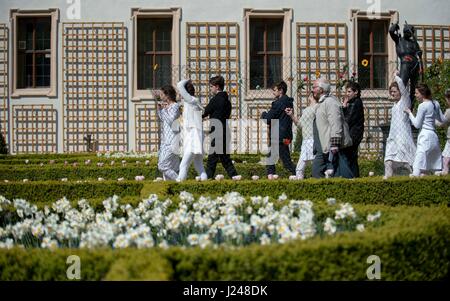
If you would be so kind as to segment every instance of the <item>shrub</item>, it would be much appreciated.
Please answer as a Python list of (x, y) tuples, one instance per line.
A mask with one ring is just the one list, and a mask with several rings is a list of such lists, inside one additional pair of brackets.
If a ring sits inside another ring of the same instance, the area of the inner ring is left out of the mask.
[(323, 180), (311, 179), (300, 181), (279, 180), (275, 181), (264, 180), (256, 181), (222, 181), (219, 185), (217, 181), (197, 182), (189, 181), (181, 183), (168, 183), (167, 191), (169, 195), (176, 195), (183, 191), (187, 191), (197, 195), (220, 195), (230, 191), (235, 191), (245, 196), (261, 195), (276, 198), (284, 193), (291, 199), (307, 199), (315, 201), (333, 197), (343, 202), (371, 204), (404, 205), (416, 205), (449, 204), (448, 189), (450, 182), (450, 176), (442, 177), (431, 176), (419, 179), (411, 179), (407, 177), (398, 177), (383, 181), (380, 177), (350, 180), (344, 179), (335, 179)]
[(13, 183), (0, 183), (0, 194), (10, 200), (18, 198), (22, 198), (30, 202), (39, 203), (52, 203), (65, 196), (70, 200), (77, 200), (81, 198), (92, 199), (104, 198), (105, 199), (115, 194), (119, 196), (139, 196), (143, 186), (141, 182), (113, 182), (109, 181), (101, 182), (85, 182), (81, 183), (67, 182), (61, 182), (47, 181), (45, 182)]

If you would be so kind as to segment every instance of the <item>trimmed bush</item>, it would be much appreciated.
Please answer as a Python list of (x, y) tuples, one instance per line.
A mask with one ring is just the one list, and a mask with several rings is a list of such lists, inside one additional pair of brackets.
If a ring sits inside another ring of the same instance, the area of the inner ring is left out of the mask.
[(191, 181), (180, 183), (168, 183), (167, 194), (176, 195), (183, 191), (187, 191), (196, 195), (222, 195), (233, 190), (245, 196), (254, 196), (258, 195), (276, 198), (284, 193), (291, 199), (306, 199), (318, 201), (333, 197), (343, 202), (371, 204), (404, 205), (418, 205), (449, 204), (449, 198), (450, 176), (443, 177), (432, 176), (419, 179), (411, 179), (407, 177), (392, 178), (384, 181), (380, 177), (350, 180), (344, 179), (333, 179), (323, 180), (311, 179), (300, 181), (279, 180), (275, 181), (264, 180), (254, 181), (221, 181), (219, 185), (218, 181), (197, 182)]
[(122, 178), (129, 180), (134, 180), (136, 175), (142, 175), (149, 179), (153, 179), (160, 175), (156, 165), (148, 166), (143, 165), (141, 166), (105, 166), (101, 167), (93, 166), (80, 166), (76, 167), (68, 166), (49, 166), (35, 167), (22, 166), (13, 168), (0, 166), (0, 180), (4, 179), (12, 181), (21, 181), (24, 179), (35, 181), (60, 180), (63, 178), (67, 178), (69, 180), (96, 180), (100, 178), (115, 180)]
[(0, 194), (6, 198), (12, 200), (12, 199), (21, 198), (33, 203), (52, 203), (65, 196), (70, 200), (77, 200), (83, 198), (90, 199), (107, 198), (115, 194), (119, 196), (139, 196), (144, 184), (140, 182), (120, 182), (114, 181), (73, 183), (75, 182), (62, 182), (46, 181), (48, 182), (6, 183), (0, 183)]
[[(122, 177), (129, 180), (134, 180), (135, 176), (139, 175), (143, 175), (148, 179), (153, 179), (162, 175), (157, 168), (157, 160), (152, 160), (149, 166), (143, 164), (137, 165), (132, 161), (125, 166), (123, 166), (119, 163), (113, 166), (106, 164), (102, 167), (98, 167), (93, 163), (89, 165), (80, 164), (78, 167), (69, 166), (65, 166), (61, 164), (39, 166), (33, 165), (27, 166), (23, 164), (10, 166), (0, 164), (0, 180), (12, 180), (19, 181), (26, 179), (37, 181), (56, 180), (63, 178), (67, 178), (70, 180), (79, 180), (96, 179), (100, 177), (107, 179), (116, 180)], [(235, 163), (238, 173), (246, 179), (250, 179), (253, 175), (257, 175), (261, 178), (266, 178), (266, 167), (257, 163)], [(376, 175), (382, 175), (384, 171), (383, 163), (379, 161), (361, 161), (360, 167), (362, 176), (367, 176), (370, 171), (374, 171)], [(277, 164), (277, 172), (281, 177), (288, 178), (290, 174), (279, 164)], [(193, 179), (197, 174), (192, 165), (189, 171), (189, 178)], [(222, 174), (227, 175), (224, 169), (219, 163), (216, 174)], [(311, 174), (311, 166), (308, 166), (305, 173), (308, 178)]]
[(66, 260), (69, 255), (78, 255), (81, 260), (81, 280), (121, 279), (196, 280), (367, 280), (366, 272), (369, 265), (366, 260), (371, 255), (377, 255), (381, 261), (381, 280), (437, 280), (448, 279), (450, 256), (448, 242), (450, 231), (450, 210), (444, 206), (425, 208), (412, 207), (361, 206), (370, 211), (382, 210), (382, 226), (368, 226), (365, 232), (345, 233), (323, 238), (319, 237), (304, 241), (293, 242), (288, 244), (263, 246), (255, 245), (236, 249), (222, 248), (218, 250), (193, 248), (183, 249), (179, 248), (142, 250), (133, 249), (117, 250), (103, 249), (95, 250), (61, 250), (51, 251), (39, 249), (26, 250), (22, 249), (0, 250), (0, 280), (67, 280), (66, 273), (68, 266)]

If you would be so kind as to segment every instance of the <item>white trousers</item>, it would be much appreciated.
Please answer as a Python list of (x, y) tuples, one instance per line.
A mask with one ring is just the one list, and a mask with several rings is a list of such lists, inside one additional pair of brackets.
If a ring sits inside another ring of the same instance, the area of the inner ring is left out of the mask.
[(181, 181), (186, 180), (188, 172), (190, 166), (192, 161), (193, 161), (195, 170), (196, 170), (202, 180), (206, 180), (207, 179), (207, 175), (204, 169), (203, 162), (203, 155), (201, 154), (193, 154), (192, 152), (186, 151), (183, 155), (180, 165), (179, 169), (180, 169), (177, 181)]

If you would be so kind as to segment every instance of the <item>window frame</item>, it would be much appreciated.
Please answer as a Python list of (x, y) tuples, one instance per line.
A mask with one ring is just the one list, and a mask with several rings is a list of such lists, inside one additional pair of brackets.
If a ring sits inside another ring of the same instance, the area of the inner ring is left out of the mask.
[[(12, 75), (10, 84), (11, 88), (11, 98), (17, 98), (31, 96), (38, 96), (57, 97), (57, 45), (58, 33), (59, 9), (55, 8), (51, 8), (46, 10), (28, 10), (10, 9), (10, 18), (12, 30), (12, 36), (13, 40), (12, 45), (12, 54), (13, 58), (12, 71)], [(37, 87), (18, 88), (17, 84), (18, 78), (17, 79), (18, 69), (18, 54), (19, 50), (18, 43), (18, 22), (19, 18), (27, 18), (27, 17), (31, 18), (46, 17), (51, 17), (50, 56), (50, 87)]]
[[(28, 49), (23, 50), (18, 48), (16, 52), (21, 53), (27, 55), (27, 54), (31, 54), (33, 58), (32, 61), (32, 86), (30, 87), (25, 87), (19, 89), (27, 89), (31, 88), (36, 89), (37, 80), (36, 71), (37, 67), (36, 58), (39, 55), (45, 55), (49, 54), (51, 57), (51, 48), (50, 50), (44, 49), (46, 50), (37, 50), (36, 47), (36, 35), (37, 33), (36, 28), (36, 24), (38, 19), (44, 17), (20, 17), (22, 18), (18, 18), (18, 20), (23, 19), (30, 19), (33, 24), (33, 34), (32, 41), (33, 45), (32, 50), (26, 50)], [(49, 81), (49, 86), (41, 86), (38, 88), (46, 88), (50, 87), (50, 83)], [(50, 19), (50, 27), (51, 25), (51, 17)], [(18, 68), (19, 66), (19, 62), (17, 66)], [(50, 29), (50, 34), (51, 32), (51, 27)], [(19, 73), (18, 70), (17, 73)], [(19, 80), (18, 77), (17, 80)], [(19, 34), (19, 29), (18, 32)]]
[[(292, 58), (292, 30), (293, 10), (292, 8), (272, 9), (260, 9), (244, 8), (244, 16), (245, 62), (244, 70), (245, 78), (250, 78), (250, 51), (251, 53), (250, 44), (250, 19), (283, 19), (282, 38), (282, 60), (288, 58)], [(248, 79), (245, 83), (244, 91), (244, 100), (248, 100), (251, 101), (257, 99), (273, 99), (272, 89), (259, 89), (261, 90), (250, 89), (250, 82)], [(287, 83), (288, 87), (288, 94), (292, 87), (292, 83), (287, 78), (283, 78), (283, 74), (287, 77), (292, 77), (292, 65), (282, 64), (281, 69), (281, 79)]]
[[(375, 16), (374, 16), (366, 11), (362, 11), (358, 9), (350, 9), (350, 19), (352, 23), (353, 27), (353, 45), (352, 49), (353, 53), (353, 69), (358, 78), (358, 47), (359, 43), (358, 38), (358, 21), (363, 20), (384, 20), (388, 22), (388, 24), (394, 23), (399, 20), (399, 15), (398, 11), (390, 10), (386, 12), (382, 12)], [(389, 96), (388, 89), (373, 89), (367, 88), (362, 91), (362, 97), (367, 98), (373, 98), (373, 91), (379, 92), (377, 96), (387, 97)], [(396, 62), (396, 55), (395, 44), (389, 36), (387, 38), (388, 63)], [(387, 81), (388, 83), (392, 80), (390, 72), (392, 70), (387, 70)]]
[[(176, 7), (175, 8), (161, 9), (154, 9), (132, 8), (131, 11), (131, 15), (133, 26), (133, 42), (132, 69), (133, 67), (132, 76), (132, 93), (131, 102), (140, 102), (146, 100), (155, 100), (154, 95), (155, 89), (138, 89), (138, 65), (137, 67), (138, 59), (138, 43), (137, 34), (138, 30), (137, 23), (137, 18), (146, 18), (150, 19), (154, 18), (167, 19), (172, 18), (172, 24), (171, 49), (172, 56), (171, 63), (173, 67), (178, 67), (180, 63), (180, 31), (181, 9), (182, 8)], [(172, 71), (172, 80), (170, 84), (174, 85), (180, 77), (179, 70), (178, 72)]]
[[(254, 57), (263, 57), (263, 81), (264, 81), (262, 89), (271, 89), (272, 87), (267, 84), (268, 80), (268, 67), (269, 63), (268, 62), (269, 56), (278, 56), (283, 60), (283, 29), (281, 30), (280, 41), (281, 51), (271, 51), (267, 49), (268, 45), (268, 26), (273, 24), (264, 23), (263, 44), (263, 50), (254, 52), (251, 46), (251, 41), (250, 44), (250, 59), (249, 63), (250, 75), (251, 73), (251, 67), (252, 69), (251, 63)], [(252, 22), (262, 22), (266, 19), (254, 18), (250, 18), (250, 33), (251, 31)], [(268, 22), (271, 23), (275, 23), (276, 21), (280, 22), (281, 20), (281, 25), (283, 25), (283, 18), (270, 18)], [(280, 76), (282, 79), (282, 68)], [(250, 79), (250, 89), (252, 84)]]
[[(157, 36), (156, 30), (153, 30), (152, 35), (153, 37), (152, 50), (148, 51), (143, 51), (144, 56), (149, 56), (151, 57), (153, 62), (156, 62), (158, 56), (170, 55), (171, 57), (171, 62), (173, 54), (172, 50), (172, 46), (170, 50), (171, 51), (159, 51), (157, 50), (156, 41), (156, 34)], [(153, 70), (153, 86), (155, 89), (156, 83), (155, 70)], [(139, 46), (137, 46), (138, 55), (137, 58), (138, 64), (139, 62), (139, 57), (140, 55)], [(140, 17), (139, 20), (147, 19), (151, 20), (156, 18)], [(161, 18), (161, 20), (165, 19), (170, 21), (173, 22), (173, 18)], [(138, 77), (137, 79), (138, 87), (139, 85), (139, 79)], [(139, 71), (139, 63), (137, 67), (138, 69), (138, 71)], [(137, 71), (137, 75), (139, 78), (139, 72), (138, 73)], [(137, 45), (139, 45), (139, 41), (137, 41)], [(138, 19), (137, 22), (139, 22)], [(172, 41), (172, 36), (171, 39)]]
[[(389, 62), (388, 41), (388, 30), (389, 25), (386, 20), (360, 20), (357, 22), (367, 22), (369, 25), (369, 33), (370, 31), (369, 40), (369, 51), (365, 52), (359, 51), (359, 44), (358, 47), (358, 73), (359, 71), (359, 63), (363, 57), (369, 57), (369, 69), (370, 67), (369, 76), (369, 85), (368, 89), (373, 89), (371, 90), (380, 89), (387, 89), (389, 82), (388, 74), (385, 74), (386, 78), (386, 87), (374, 87), (374, 69), (375, 69), (374, 65), (374, 61), (375, 57), (382, 57), (386, 58), (386, 64), (390, 63)], [(384, 52), (374, 52), (374, 23), (383, 23), (386, 37), (385, 50)], [(359, 35), (359, 27), (358, 29), (358, 37)]]

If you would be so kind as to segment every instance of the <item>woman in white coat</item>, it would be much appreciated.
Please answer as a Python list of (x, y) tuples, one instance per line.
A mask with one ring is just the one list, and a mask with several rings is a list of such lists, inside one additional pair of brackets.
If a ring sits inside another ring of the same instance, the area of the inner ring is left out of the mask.
[(175, 180), (179, 182), (186, 179), (191, 162), (194, 161), (194, 166), (202, 181), (208, 178), (203, 166), (203, 138), (202, 115), (203, 108), (198, 98), (195, 97), (195, 88), (190, 80), (182, 80), (176, 84), (182, 98), (183, 110), (183, 156), (180, 165), (179, 177)]
[(410, 107), (411, 103), (409, 90), (404, 85), (402, 80), (398, 75), (397, 70), (394, 74), (395, 80), (389, 87), (390, 99), (395, 102), (391, 112), (391, 119), (389, 135), (386, 142), (386, 148), (384, 161), (385, 169), (385, 180), (393, 175), (395, 169), (401, 166), (405, 167), (411, 174), (416, 151), (416, 146), (413, 139), (411, 128), (411, 123), (407, 115), (404, 111), (405, 109)]
[(419, 84), (416, 89), (415, 96), (421, 102), (418, 109), (416, 118), (408, 107), (404, 110), (407, 112), (412, 123), (417, 128), (421, 128), (417, 142), (417, 149), (413, 166), (413, 172), (411, 176), (416, 177), (427, 171), (438, 171), (442, 169), (442, 156), (438, 137), (435, 130), (435, 119), (442, 123), (445, 119), (438, 102), (431, 99), (431, 91), (426, 84)]

